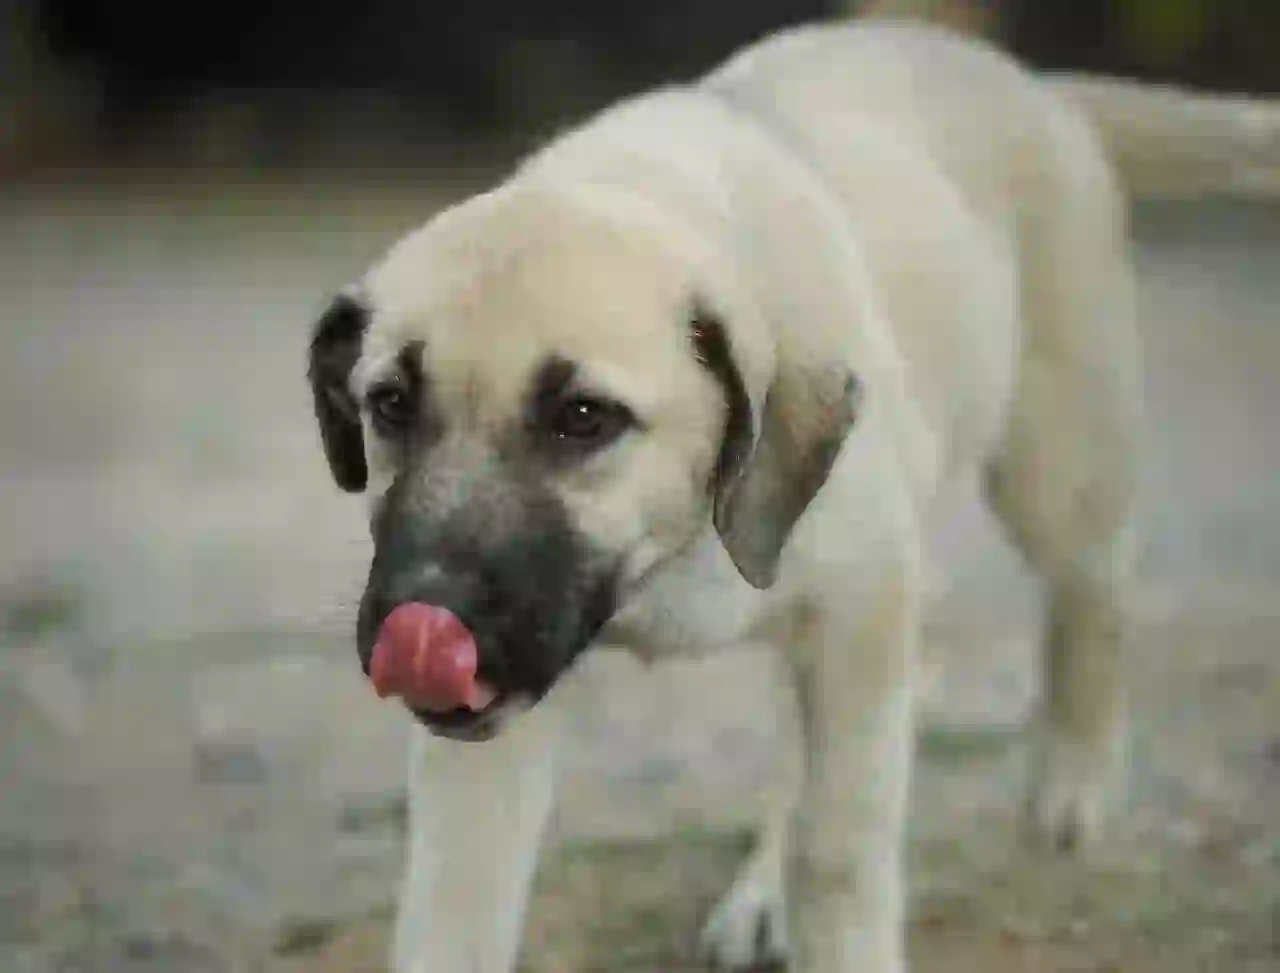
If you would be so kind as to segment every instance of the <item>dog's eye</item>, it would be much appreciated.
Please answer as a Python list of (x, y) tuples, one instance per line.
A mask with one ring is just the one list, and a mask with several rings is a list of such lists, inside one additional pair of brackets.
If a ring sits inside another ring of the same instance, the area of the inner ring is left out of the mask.
[(632, 425), (633, 418), (629, 409), (620, 403), (584, 396), (576, 396), (560, 404), (550, 417), (548, 428), (551, 434), (564, 445), (580, 448), (599, 448), (613, 441)]
[(407, 390), (397, 385), (388, 384), (372, 388), (368, 395), (368, 404), (375, 429), (387, 433), (393, 433), (402, 431), (410, 426), (414, 419), (415, 409), (412, 397)]

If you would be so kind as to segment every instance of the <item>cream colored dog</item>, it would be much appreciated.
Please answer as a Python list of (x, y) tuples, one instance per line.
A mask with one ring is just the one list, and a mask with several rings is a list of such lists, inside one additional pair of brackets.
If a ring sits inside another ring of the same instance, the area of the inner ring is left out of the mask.
[(487, 706), (419, 711), (411, 768), (411, 845), (393, 951), (399, 973), (507, 973), (512, 969), (540, 835), (552, 801), (552, 750), (565, 698), (560, 679), (589, 645), (631, 646), (657, 658), (749, 642), (774, 644), (793, 677), (804, 773), (705, 930), (709, 959), (736, 968), (785, 949), (794, 973), (896, 973), (904, 968), (903, 822), (912, 760), (914, 670), (920, 630), (922, 522), (946, 483), (979, 472), (992, 507), (1047, 588), (1045, 704), (1028, 806), (1036, 834), (1073, 846), (1094, 836), (1124, 735), (1122, 668), (1141, 399), (1125, 190), (1272, 192), (1279, 186), (1280, 114), (1274, 107), (1089, 79), (1037, 78), (989, 48), (917, 26), (870, 24), (797, 28), (750, 48), (704, 79), (626, 101), (550, 143), (497, 188), (449, 209), (400, 243), (326, 314), (313, 333), (311, 374), (328, 460), (344, 489), (369, 491), (375, 550), (356, 641), (366, 668), (382, 622), (397, 605), (418, 601), (448, 607), (475, 636)]

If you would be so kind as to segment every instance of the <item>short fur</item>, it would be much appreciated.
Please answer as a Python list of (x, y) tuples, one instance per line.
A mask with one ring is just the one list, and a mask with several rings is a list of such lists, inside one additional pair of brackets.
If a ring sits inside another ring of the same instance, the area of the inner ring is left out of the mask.
[[(1166, 111), (1142, 119), (1140, 164), (1174, 148), (1187, 103), (1218, 141), (1251, 146), (1249, 179), (1233, 152), (1204, 153), (1194, 190), (1265, 186), (1276, 165), (1277, 111), (1257, 104), (1235, 125), (1239, 105), (1108, 82), (1043, 81), (989, 48), (927, 29), (890, 24), (798, 28), (758, 43), (704, 79), (626, 101), (551, 142), (498, 188), (452, 207), (397, 244), (317, 329), (311, 368), (327, 453), (342, 487), (369, 487), (378, 548), (362, 621), (362, 652), (390, 606), (414, 598), (458, 605), (479, 633), (482, 667), (512, 701), (472, 733), (490, 742), (467, 747), (418, 732), (411, 763), (411, 841), (393, 953), (398, 973), (509, 973), (540, 836), (551, 802), (552, 752), (573, 659), (590, 644), (625, 645), (654, 658), (753, 641), (774, 644), (794, 686), (803, 773), (705, 930), (704, 947), (718, 965), (739, 968), (785, 948), (794, 973), (896, 973), (904, 968), (902, 838), (911, 762), (913, 684), (920, 629), (922, 523), (945, 485), (977, 471), (995, 511), (1047, 588), (1046, 685), (1027, 821), (1054, 844), (1082, 845), (1096, 834), (1124, 733), (1122, 662), (1133, 555), (1132, 515), (1140, 433), (1140, 374), (1123, 177), (1102, 146), (1126, 144), (1124, 111), (1099, 111), (1111, 92)], [(556, 410), (582, 391), (606, 399), (599, 440), (582, 447), (557, 432)], [(369, 398), (409, 353), (429, 392)], [(443, 737), (472, 732), (422, 716)], [(396, 432), (431, 417), (431, 437)]]

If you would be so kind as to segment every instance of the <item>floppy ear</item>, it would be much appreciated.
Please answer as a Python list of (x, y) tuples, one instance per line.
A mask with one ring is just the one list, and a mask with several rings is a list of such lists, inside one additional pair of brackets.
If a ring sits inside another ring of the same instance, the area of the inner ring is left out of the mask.
[(723, 389), (727, 411), (724, 436), (714, 484), (714, 523), (723, 544), (743, 578), (757, 589), (769, 589), (776, 579), (778, 563), (792, 529), (824, 483), (856, 418), (860, 386), (852, 371), (842, 363), (793, 361), (780, 354), (764, 403), (758, 410), (752, 405), (722, 323), (702, 309), (694, 316), (693, 339), (698, 360), (715, 376)]
[(369, 320), (369, 311), (354, 299), (346, 295), (337, 297), (315, 325), (310, 345), (308, 374), (325, 454), (335, 481), (346, 492), (360, 492), (366, 487), (368, 474), (359, 409), (349, 385), (351, 372), (360, 355), (362, 342)]

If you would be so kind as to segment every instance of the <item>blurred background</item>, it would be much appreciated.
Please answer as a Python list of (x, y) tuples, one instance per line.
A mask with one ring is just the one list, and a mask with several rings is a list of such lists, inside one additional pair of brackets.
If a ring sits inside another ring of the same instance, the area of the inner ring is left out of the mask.
[(442, 5), (391, 0), (354, 4), (235, 0), (184, 8), (82, 0), (6, 0), (0, 14), (1, 140), (9, 169), (91, 157), (95, 162), (169, 158), (184, 164), (312, 165), (321, 160), (349, 165), (403, 165), (409, 151), (454, 154), (459, 143), (502, 141), (547, 130), (631, 90), (697, 73), (761, 33), (807, 19), (870, 12), (927, 17), (990, 35), (1034, 63), (1189, 82), (1216, 89), (1275, 91), (1280, 82), (1275, 48), (1280, 12), (1255, 0), (1092, 0), (1052, 5), (1023, 0), (705, 0), (689, 4), (594, 4), (580, 0)]
[[(815, 18), (892, 13), (926, 18), (987, 36), (1039, 66), (1104, 71), (1237, 93), (1280, 96), (1280, 6), (1251, 0), (868, 0), (696, 0), (680, 3), (486, 2), (231, 0), (171, 6), (103, 0), (0, 0), (0, 972), (377, 971), (402, 850), (405, 721), (361, 684), (349, 636), (366, 550), (360, 507), (327, 480), (303, 379), (306, 331), (330, 293), (438, 208), (499, 176), (524, 150), (609, 100), (647, 85), (691, 77), (767, 30)], [(1135, 213), (1152, 444), (1144, 500), (1133, 791), (1113, 849), (1091, 869), (1019, 855), (1011, 833), (1024, 756), (1015, 731), (1032, 702), (1036, 591), (969, 494), (939, 526), (939, 579), (926, 647), (929, 681), (913, 844), (913, 948), (920, 971), (1273, 971), (1280, 967), (1280, 458), (1273, 423), (1280, 420), (1280, 208), (1255, 201), (1143, 204)], [(749, 653), (644, 673), (630, 659), (594, 658), (535, 906), (526, 957), (530, 973), (684, 971), (699, 919), (728, 878), (772, 763), (765, 699), (772, 671)]]

